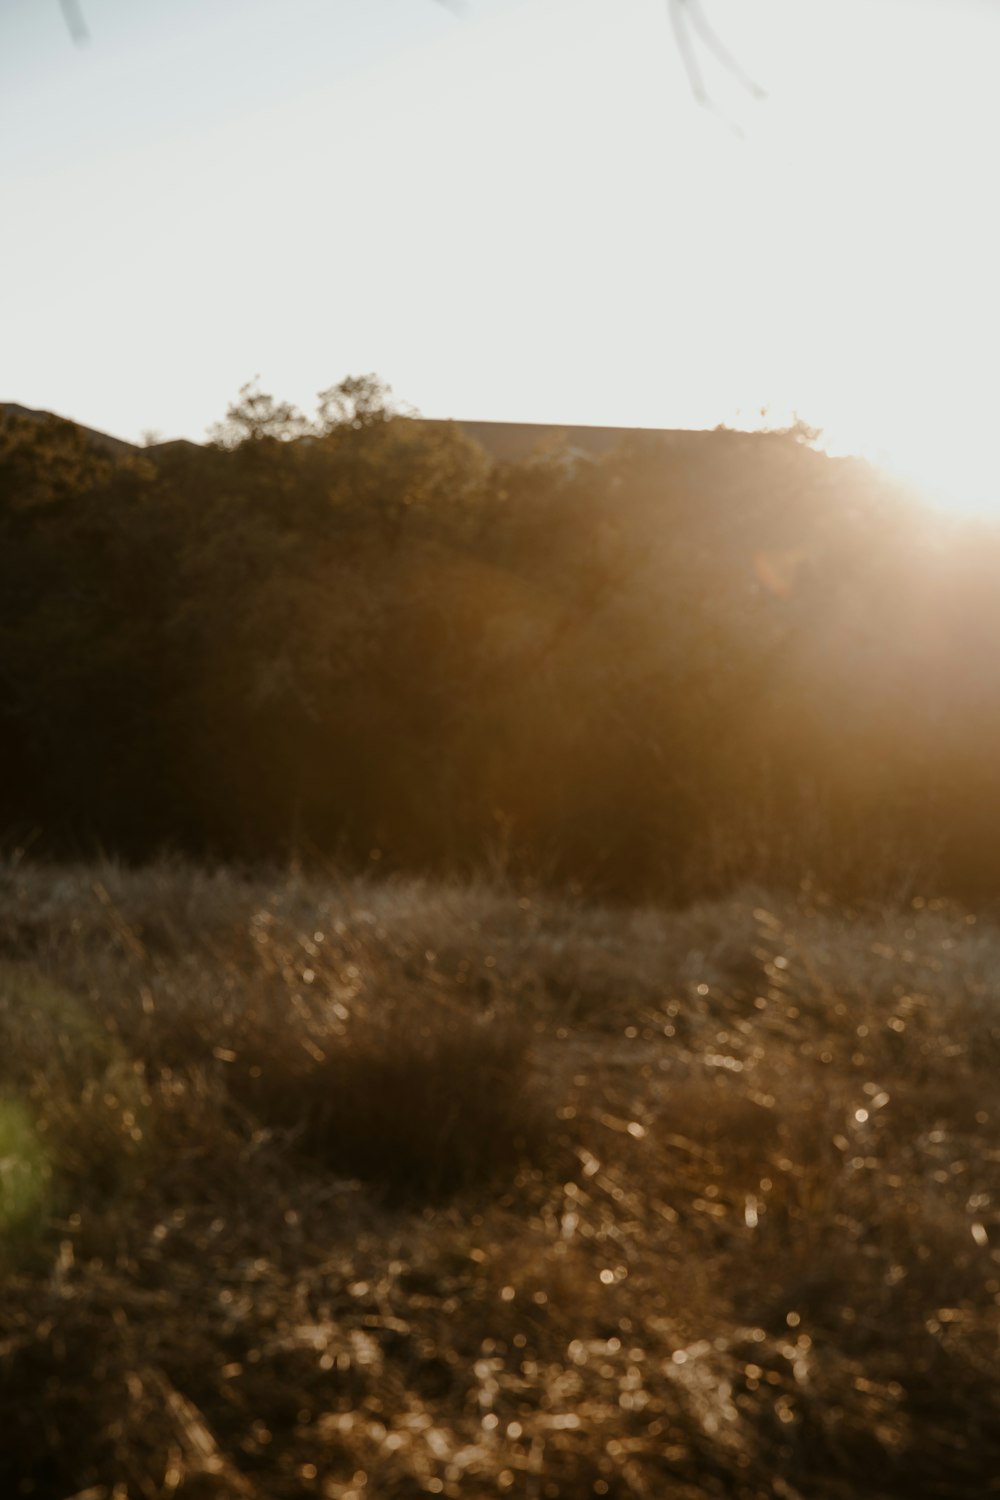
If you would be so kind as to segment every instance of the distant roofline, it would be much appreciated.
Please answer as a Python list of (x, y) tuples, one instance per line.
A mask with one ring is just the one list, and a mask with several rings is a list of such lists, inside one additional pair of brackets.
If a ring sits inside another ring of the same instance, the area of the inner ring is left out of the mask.
[(470, 438), (477, 441), (496, 458), (516, 461), (527, 458), (544, 446), (563, 440), (582, 451), (596, 454), (606, 452), (628, 438), (646, 437), (676, 441), (702, 438), (734, 429), (706, 428), (691, 429), (600, 424), (522, 422), (453, 418), (423, 418), (430, 423), (443, 425), (450, 421)]
[[(720, 425), (714, 428), (674, 428), (626, 425), (541, 422), (536, 421), (514, 422), (486, 419), (427, 417), (415, 412), (414, 419), (433, 425), (453, 425), (482, 446), (493, 458), (515, 462), (526, 459), (547, 445), (565, 441), (582, 451), (596, 454), (606, 452), (627, 438), (648, 437), (684, 441), (728, 434), (735, 436), (755, 436), (760, 430), (730, 428)], [(145, 447), (43, 409), (30, 408), (16, 402), (0, 402), (0, 417), (17, 416), (38, 420), (53, 418), (70, 422), (102, 446), (116, 452), (155, 452), (183, 446), (206, 446), (185, 438), (166, 439)]]

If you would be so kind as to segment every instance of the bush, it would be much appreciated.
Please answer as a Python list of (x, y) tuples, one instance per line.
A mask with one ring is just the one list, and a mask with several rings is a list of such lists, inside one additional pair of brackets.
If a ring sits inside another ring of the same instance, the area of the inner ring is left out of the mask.
[(509, 1016), (471, 1015), (457, 1007), (416, 997), (352, 1021), (342, 1034), (333, 1034), (307, 1067), (305, 1054), (295, 1062), (271, 1049), (256, 1054), (252, 1041), (233, 1070), (234, 1085), (260, 1122), (289, 1129), (296, 1144), (322, 1166), (377, 1184), (396, 1199), (422, 1200), (512, 1179), (520, 1159), (539, 1155), (547, 1138), (541, 1096), (533, 1083), (526, 1025)]

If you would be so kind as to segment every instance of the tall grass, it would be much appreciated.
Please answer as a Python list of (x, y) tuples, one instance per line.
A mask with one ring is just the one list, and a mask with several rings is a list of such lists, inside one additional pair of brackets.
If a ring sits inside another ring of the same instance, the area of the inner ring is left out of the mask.
[(757, 890), (680, 912), (608, 910), (497, 885), (346, 881), (163, 864), (148, 868), (6, 866), (0, 881), (0, 1493), (50, 1500), (219, 1497), (614, 1496), (985, 1496), (1000, 1472), (1000, 1403), (995, 1368), (1000, 1299), (1000, 1132), (998, 1118), (1000, 931), (985, 917), (917, 899), (852, 911)]

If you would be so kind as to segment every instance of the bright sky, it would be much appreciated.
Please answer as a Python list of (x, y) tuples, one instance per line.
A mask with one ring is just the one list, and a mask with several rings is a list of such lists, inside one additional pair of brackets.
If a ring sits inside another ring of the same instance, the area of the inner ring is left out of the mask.
[(776, 421), (795, 413), (823, 428), (832, 447), (880, 456), (961, 502), (1000, 503), (1000, 455), (994, 435), (1000, 386), (1000, 214), (996, 213), (1000, 101), (1000, 0), (701, 0), (715, 32), (769, 96), (758, 103), (695, 41), (717, 113), (696, 106), (669, 25), (666, 0), (467, 0), (459, 15), (437, 0), (79, 0), (91, 42), (74, 46), (57, 0), (4, 0), (0, 8), (0, 190), (4, 213), (0, 315), (0, 396), (136, 439), (145, 429), (200, 439), (248, 377), (312, 410), (315, 392), (346, 374), (376, 370), (401, 398), (431, 416), (682, 426), (755, 425), (764, 406)]

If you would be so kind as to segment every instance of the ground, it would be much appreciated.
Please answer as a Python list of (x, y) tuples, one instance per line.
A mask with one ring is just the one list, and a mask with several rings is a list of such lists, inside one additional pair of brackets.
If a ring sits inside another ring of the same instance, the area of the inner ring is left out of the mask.
[(1000, 1491), (1000, 1402), (995, 1374), (1000, 1294), (999, 927), (986, 915), (923, 899), (847, 911), (805, 889), (788, 896), (751, 890), (684, 910), (611, 909), (503, 882), (366, 881), (298, 871), (243, 872), (186, 865), (54, 867), (11, 861), (0, 868), (0, 1418), (0, 1491), (44, 1500), (231, 1497), (408, 1500), (419, 1495), (561, 1497), (978, 1496)]

